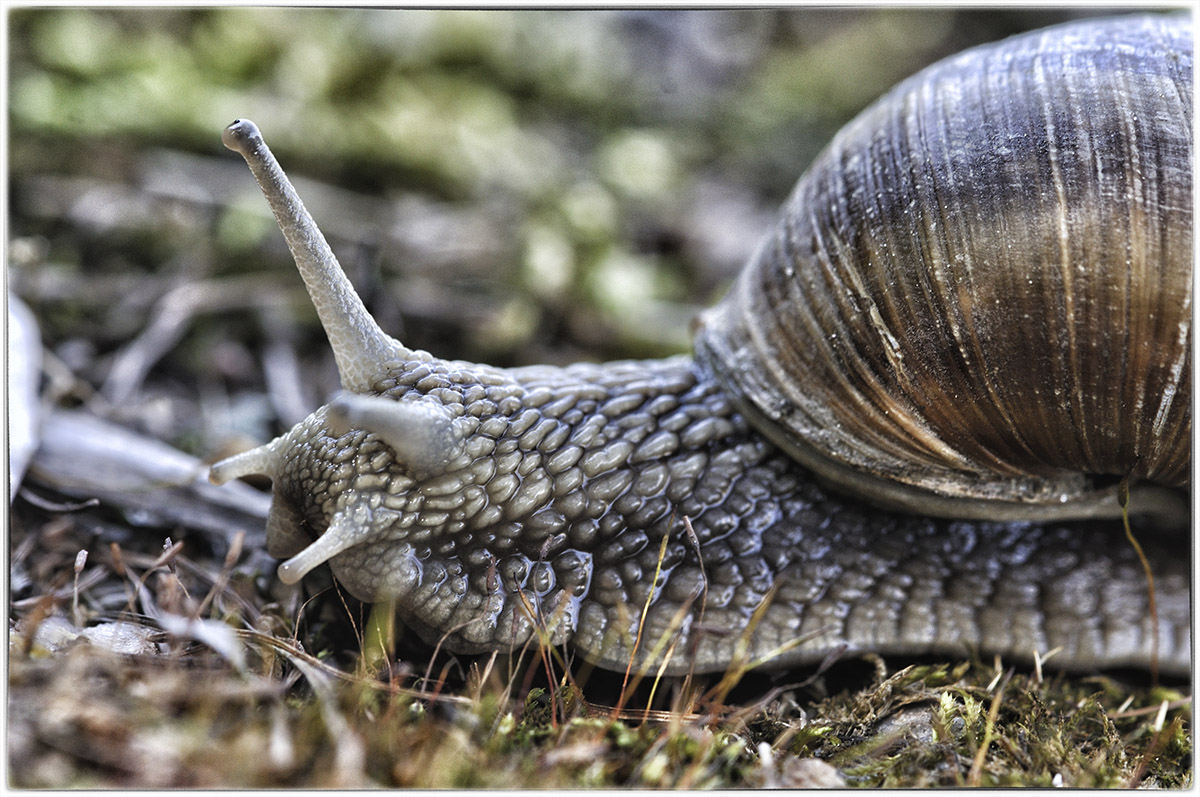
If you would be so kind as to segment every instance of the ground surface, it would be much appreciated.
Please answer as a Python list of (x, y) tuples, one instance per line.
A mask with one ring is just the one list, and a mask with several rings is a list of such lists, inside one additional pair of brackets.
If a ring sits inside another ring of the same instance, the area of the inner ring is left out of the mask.
[[(112, 11), (62, 8), (9, 11), (9, 290), (29, 305), (40, 334), (41, 450), (10, 510), (7, 782), (18, 787), (520, 786), (1021, 785), (1188, 785), (1192, 778), (1188, 685), (1152, 687), (1147, 673), (1065, 675), (1014, 670), (995, 662), (840, 661), (826, 671), (631, 685), (550, 652), (527, 651), (512, 659), (457, 659), (433, 653), (314, 574), (301, 589), (283, 588), (262, 548), (262, 495), (203, 490), (203, 462), (275, 435), (318, 406), (337, 385), (327, 348), (272, 221), (242, 162), (219, 144), (220, 129), (238, 115), (258, 122), (382, 325), (414, 348), (498, 365), (646, 356), (687, 350), (690, 317), (717, 297), (752, 249), (802, 168), (841, 124), (897, 79), (961, 47), (1062, 19), (1063, 14), (883, 11), (498, 13), (221, 9)], [(14, 397), (9, 420), (17, 429), (26, 409)], [(16, 354), (10, 373), (33, 359)]]

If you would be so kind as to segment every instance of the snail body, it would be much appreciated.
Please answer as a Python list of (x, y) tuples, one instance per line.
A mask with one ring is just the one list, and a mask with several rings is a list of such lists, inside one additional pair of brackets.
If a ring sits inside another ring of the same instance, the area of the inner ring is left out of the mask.
[[(332, 344), (345, 392), (273, 442), (213, 466), (214, 482), (262, 472), (274, 480), (267, 546), (289, 583), (326, 561), (348, 592), (365, 601), (394, 600), (407, 623), (454, 651), (471, 652), (518, 647), (538, 632), (609, 668), (660, 655), (670, 642), (669, 672), (722, 670), (742, 653), (784, 664), (818, 659), (839, 648), (895, 653), (960, 652), (968, 646), (1024, 660), (1061, 646), (1058, 663), (1079, 668), (1149, 664), (1156, 652), (1164, 670), (1186, 670), (1190, 654), (1189, 541), (1177, 528), (1190, 473), (1191, 291), (1191, 26), (1185, 17), (1129, 17), (1071, 24), (981, 47), (935, 65), (899, 85), (844, 129), (800, 180), (771, 235), (725, 299), (701, 320), (696, 358), (502, 369), (411, 352), (375, 325), (252, 122), (234, 121), (222, 139), (245, 157), (275, 212)], [(1157, 630), (1149, 616), (1146, 580), (1135, 553), (1123, 541), (1115, 483), (1134, 476), (1133, 507), (1148, 507), (1143, 543), (1158, 585)]]

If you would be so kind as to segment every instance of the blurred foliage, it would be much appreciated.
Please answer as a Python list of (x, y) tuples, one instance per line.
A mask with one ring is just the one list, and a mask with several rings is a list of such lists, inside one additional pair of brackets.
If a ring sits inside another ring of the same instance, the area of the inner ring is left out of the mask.
[[(236, 162), (219, 147), (219, 129), (240, 114), (255, 118), (292, 176), (320, 180), (381, 201), (366, 219), (333, 200), (318, 221), (338, 227), (337, 213), (358, 230), (347, 243), (369, 246), (389, 225), (405, 227), (403, 198), (421, 197), (433, 209), (434, 223), (400, 237), (406, 251), (373, 252), (386, 279), (409, 283), (434, 261), (436, 288), (483, 296), (479, 334), (461, 333), (439, 352), (521, 361), (544, 352), (534, 341), (562, 337), (574, 356), (649, 354), (686, 348), (689, 316), (713, 299), (751, 251), (798, 173), (839, 126), (888, 86), (933, 59), (978, 41), (1065, 18), (1063, 13), (872, 10), (703, 12), (639, 11), (544, 12), (285, 9), (26, 9), (10, 12), (10, 134), (15, 236), (46, 235), (54, 265), (99, 270), (160, 270), (192, 242), (154, 207), (145, 218), (114, 220), (111, 226), (137, 232), (135, 249), (128, 238), (70, 241), (70, 231), (48, 229), (32, 174), (85, 177), (146, 189), (163, 165), (147, 156), (167, 148), (212, 158), (214, 170)], [(181, 198), (209, 202), (217, 227), (197, 230), (216, 248), (200, 269), (233, 270), (276, 238), (245, 175), (216, 183), (226, 193), (202, 196), (209, 186), (189, 174), (175, 174)], [(251, 212), (262, 224), (228, 217)]]
[(260, 415), (233, 419), (191, 406), (197, 392), (231, 392), (229, 403), (246, 405), (262, 388), (260, 349), (281, 335), (302, 361), (296, 402), (313, 406), (336, 387), (324, 342), (265, 204), (239, 159), (219, 144), (220, 129), (239, 114), (254, 119), (298, 186), (375, 316), (407, 344), (446, 357), (510, 364), (649, 356), (688, 350), (691, 319), (717, 298), (760, 240), (798, 174), (842, 123), (898, 80), (932, 60), (976, 43), (1080, 14), (1029, 10), (460, 11), (288, 8), (16, 8), (9, 12), (10, 186), (10, 285), (35, 308), (49, 349), (86, 384), (102, 386), (119, 351), (148, 323), (158, 301), (183, 285), (257, 274), (272, 308), (206, 305), (167, 349), (132, 417), (146, 417), (144, 402), (163, 397), (175, 409), (150, 431), (207, 451), (216, 426), (266, 437), (291, 424)]

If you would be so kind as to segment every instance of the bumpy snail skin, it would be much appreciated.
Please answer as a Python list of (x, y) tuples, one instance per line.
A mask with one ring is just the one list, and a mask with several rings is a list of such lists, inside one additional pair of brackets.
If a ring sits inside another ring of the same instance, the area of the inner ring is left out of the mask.
[[(372, 321), (253, 124), (239, 119), (225, 133), (225, 143), (245, 156), (276, 214), (331, 339), (346, 392), (272, 443), (213, 466), (215, 482), (262, 472), (274, 481), (267, 545), (289, 583), (326, 561), (345, 588), (362, 600), (394, 599), (406, 622), (455, 651), (472, 652), (522, 645), (539, 629), (606, 667), (623, 667), (631, 656), (643, 607), (647, 607), (639, 658), (669, 637), (675, 648), (668, 672), (727, 668), (746, 634), (751, 659), (789, 647), (774, 663), (812, 661), (842, 647), (891, 653), (959, 653), (969, 647), (1025, 660), (1059, 646), (1058, 665), (1086, 668), (1150, 663), (1153, 635), (1143, 572), (1117, 521), (1027, 522), (941, 519), (881, 510), (826, 488), (753, 423), (769, 415), (725, 369), (726, 353), (742, 374), (777, 376), (780, 366), (755, 364), (748, 340), (767, 337), (777, 350), (780, 334), (745, 325), (741, 301), (767, 279), (792, 278), (803, 268), (764, 257), (704, 327), (699, 358), (510, 369), (443, 360), (403, 348)], [(1191, 644), (1187, 538), (1149, 525), (1141, 535), (1158, 584), (1159, 661), (1164, 671), (1186, 671)], [(811, 210), (793, 200), (768, 251), (807, 248)], [(1137, 21), (1062, 28), (1039, 46), (1074, 46), (1077, 36), (1117, 39), (1121, 23), (1142, 37)], [(1190, 437), (1190, 414), (1178, 417), (1174, 402), (1190, 403), (1186, 385), (1175, 385), (1178, 396), (1160, 396), (1153, 426)], [(1170, 287), (1168, 337), (1178, 337), (1190, 305), (1190, 288)], [(864, 316), (874, 329), (900, 329), (885, 294), (870, 294), (875, 311)], [(1190, 239), (1190, 217), (1168, 217), (1171, 252)], [(1190, 338), (1183, 326), (1184, 349), (1163, 370), (1190, 374)], [(1175, 41), (1171, 55), (1190, 88), (1190, 48)], [(1190, 133), (1190, 106), (1159, 115)], [(901, 248), (902, 222), (871, 249)], [(1000, 58), (1029, 43), (1028, 38), (984, 52)], [(843, 147), (855, 129), (834, 144), (834, 160), (853, 160)], [(830, 265), (830, 252), (861, 241), (818, 249), (817, 264)], [(907, 107), (917, 99), (903, 93), (881, 107)], [(725, 353), (716, 332), (724, 325), (734, 327)], [(1169, 201), (1190, 203), (1190, 169), (1185, 192)], [(841, 222), (817, 227), (832, 236)], [(1092, 312), (1082, 297), (1074, 312)], [(897, 304), (916, 303), (901, 291)]]

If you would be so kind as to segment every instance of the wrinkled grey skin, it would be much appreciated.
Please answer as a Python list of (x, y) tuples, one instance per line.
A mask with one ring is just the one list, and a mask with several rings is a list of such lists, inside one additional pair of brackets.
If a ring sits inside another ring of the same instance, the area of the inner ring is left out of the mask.
[[(327, 437), (320, 410), (289, 433), (286, 465), (276, 480), (275, 501), (293, 507), (306, 529), (318, 536), (334, 513), (366, 504), (378, 533), (330, 560), (335, 577), (354, 595), (370, 602), (395, 596), (402, 617), (433, 641), (454, 627), (445, 646), (465, 653), (521, 646), (532, 632), (531, 612), (557, 642), (565, 642), (603, 667), (625, 667), (641, 609), (653, 591), (642, 647), (651, 647), (664, 632), (677, 641), (671, 672), (723, 670), (756, 607), (776, 590), (750, 637), (752, 659), (794, 640), (804, 641), (773, 663), (810, 662), (845, 644), (849, 651), (961, 654), (972, 648), (1022, 661), (1062, 646), (1053, 663), (1079, 669), (1148, 664), (1150, 650), (1144, 574), (1116, 521), (1043, 525), (948, 521), (881, 512), (823, 489), (810, 475), (746, 425), (714, 383), (687, 358), (673, 360), (506, 371), (434, 360), (380, 381), (380, 390), (397, 399), (433, 396), (451, 408), (469, 430), (466, 466), (416, 485), (385, 446), (363, 432)], [(1163, 670), (1182, 671), (1190, 660), (1189, 563), (1177, 553), (1187, 540), (1143, 535), (1157, 580)], [(275, 535), (269, 552), (283, 558), (297, 551)], [(663, 535), (669, 535), (657, 588), (653, 581)], [(687, 517), (699, 542), (698, 552), (683, 527)]]
[[(213, 466), (214, 482), (264, 472), (275, 484), (267, 541), (271, 555), (286, 558), (280, 577), (293, 582), (324, 561), (350, 593), (366, 601), (394, 599), (402, 617), (431, 641), (461, 652), (516, 649), (535, 636), (535, 629), (605, 667), (623, 669), (631, 658), (658, 661), (669, 655), (668, 673), (719, 671), (733, 663), (743, 642), (747, 659), (770, 657), (772, 666), (818, 661), (833, 651), (960, 655), (972, 649), (1026, 662), (1060, 648), (1051, 663), (1075, 669), (1152, 665), (1155, 654), (1145, 575), (1117, 519), (1046, 523), (937, 519), (876, 509), (861, 499), (830, 490), (751, 426), (705, 362), (688, 359), (504, 370), (414, 353), (382, 332), (371, 319), (253, 124), (238, 120), (225, 131), (225, 143), (245, 156), (278, 218), (333, 346), (348, 397), (340, 397), (270, 444)], [(1173, 532), (1144, 520), (1138, 528), (1158, 587), (1158, 662), (1162, 671), (1185, 673), (1190, 662), (1190, 542), (1186, 528)], [(738, 360), (733, 368), (763, 368)]]

